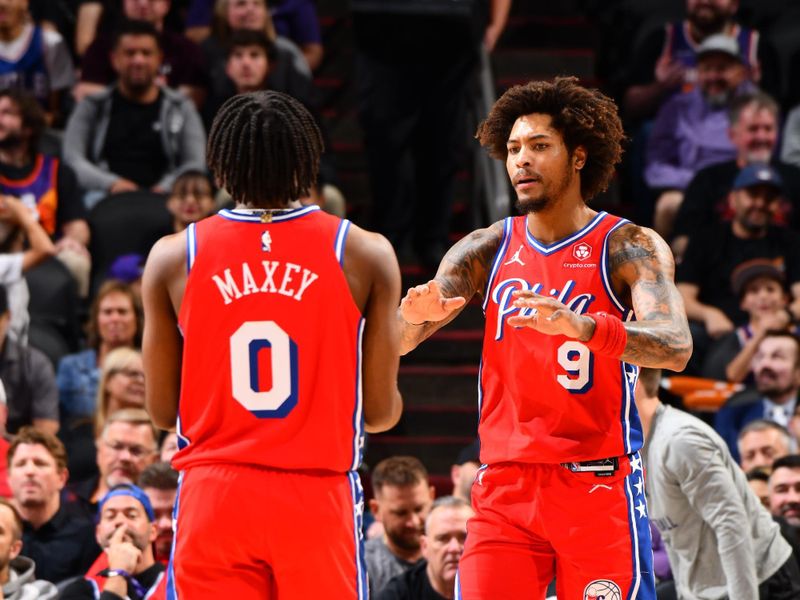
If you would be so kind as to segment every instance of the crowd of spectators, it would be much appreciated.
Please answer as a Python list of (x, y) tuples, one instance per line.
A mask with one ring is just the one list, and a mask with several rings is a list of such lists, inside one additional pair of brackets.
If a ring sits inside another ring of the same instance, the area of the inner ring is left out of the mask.
[[(0, 535), (9, 541), (0, 545), (0, 583), (6, 598), (50, 597), (89, 598), (100, 590), (139, 599), (161, 586), (172, 540), (171, 510), (179, 479), (168, 463), (177, 448), (176, 435), (155, 430), (144, 408), (139, 281), (149, 248), (160, 235), (181, 231), (231, 200), (206, 174), (205, 138), (218, 108), (233, 95), (264, 89), (286, 92), (306, 104), (327, 136), (314, 78), (328, 54), (312, 0), (2, 0), (0, 10), (0, 374), (5, 394), (0, 406), (0, 462), (8, 471), (0, 475)], [(632, 139), (622, 172), (620, 210), (634, 212), (669, 241), (677, 260), (676, 280), (691, 322), (695, 351), (688, 374), (742, 385), (713, 416), (704, 415), (720, 438), (685, 452), (726, 449), (725, 470), (738, 461), (731, 483), (746, 510), (772, 535), (764, 515), (770, 513), (800, 561), (800, 402), (800, 115), (799, 60), (755, 20), (743, 21), (738, 0), (675, 0), (684, 18), (645, 23), (629, 41), (629, 51), (603, 83), (617, 99)], [(486, 0), (486, 11), (456, 28), (446, 15), (421, 19), (387, 1), (384, 11), (357, 10), (352, 23), (356, 47), (358, 116), (363, 132), (373, 202), (371, 226), (387, 236), (403, 259), (411, 251), (425, 268), (437, 265), (447, 244), (455, 174), (465, 146), (465, 104), (482, 49), (493, 50), (506, 24), (511, 0)], [(479, 470), (478, 447), (473, 443), (452, 464), (452, 496), (437, 498), (425, 466), (413, 457), (394, 457), (374, 466), (365, 529), (370, 589), (378, 599), (451, 597), (469, 516), (469, 489)], [(330, 150), (320, 165), (319, 184), (304, 201), (343, 216), (347, 208), (336, 188), (336, 170)], [(96, 225), (123, 205), (142, 208), (122, 236)], [(668, 583), (679, 552), (656, 558), (657, 577)], [(674, 543), (675, 535), (662, 519), (653, 530), (657, 545)], [(653, 479), (667, 482), (669, 471), (654, 463)], [(783, 545), (769, 565), (784, 557)]]

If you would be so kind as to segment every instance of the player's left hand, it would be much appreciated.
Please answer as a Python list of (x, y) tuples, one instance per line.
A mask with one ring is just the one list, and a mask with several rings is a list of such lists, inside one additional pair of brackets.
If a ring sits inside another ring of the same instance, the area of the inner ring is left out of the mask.
[(518, 308), (535, 309), (532, 313), (526, 316), (516, 315), (509, 317), (507, 321), (509, 325), (516, 327), (527, 327), (548, 335), (563, 335), (581, 341), (586, 341), (590, 339), (594, 331), (595, 323), (591, 318), (582, 316), (572, 311), (565, 305), (554, 298), (542, 295), (526, 290), (519, 290), (512, 293), (515, 299), (513, 305)]

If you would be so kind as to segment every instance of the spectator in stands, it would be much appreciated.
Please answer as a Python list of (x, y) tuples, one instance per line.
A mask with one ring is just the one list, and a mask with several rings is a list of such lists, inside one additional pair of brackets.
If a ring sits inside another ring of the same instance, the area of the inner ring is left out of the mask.
[(45, 127), (45, 117), (41, 107), (29, 93), (8, 89), (0, 91), (0, 193), (12, 196), (20, 200), (38, 215), (39, 223), (56, 242), (55, 246), (58, 258), (69, 268), (75, 279), (81, 296), (85, 297), (88, 291), (91, 261), (87, 248), (90, 234), (83, 203), (75, 174), (70, 167), (54, 156), (41, 153), (37, 150)]
[(140, 348), (142, 328), (142, 315), (141, 306), (138, 298), (127, 284), (116, 280), (107, 280), (99, 289), (90, 309), (88, 332), (88, 349), (81, 352), (63, 357), (58, 366), (57, 382), (62, 423), (66, 426), (75, 418), (90, 417), (95, 413), (100, 366), (110, 351), (122, 347)]
[(98, 386), (95, 417), (95, 434), (99, 436), (103, 429), (108, 416), (122, 409), (129, 408), (144, 408), (144, 373), (142, 363), (142, 357), (139, 351), (129, 347), (123, 347), (112, 350), (104, 359)]
[(165, 193), (182, 171), (205, 168), (205, 135), (200, 118), (191, 102), (179, 92), (159, 85), (157, 78), (162, 56), (157, 32), (151, 24), (139, 21), (129, 21), (119, 29), (112, 45), (112, 64), (119, 77), (116, 84), (99, 93), (87, 97), (78, 104), (70, 118), (64, 136), (65, 158), (75, 170), (80, 182), (87, 191), (85, 201), (89, 207), (109, 194), (144, 189)]
[(139, 478), (138, 484), (148, 496), (154, 511), (154, 520), (157, 530), (157, 535), (154, 545), (155, 559), (166, 565), (169, 561), (173, 539), (173, 510), (177, 493), (179, 474), (167, 463), (159, 461), (150, 465), (143, 470)]
[(83, 574), (101, 551), (94, 540), (94, 527), (90, 519), (84, 515), (73, 513), (62, 503), (61, 492), (68, 478), (66, 452), (58, 438), (25, 426), (13, 440), (8, 452), (9, 482), (13, 492), (14, 501), (23, 519), (23, 545), (22, 554), (33, 560), (37, 566), (37, 575), (43, 579), (56, 583), (71, 577)]
[(52, 582), (36, 579), (36, 566), (33, 560), (20, 554), (22, 547), (22, 532), (23, 524), (19, 513), (13, 504), (4, 499), (0, 499), (0, 596), (6, 600), (47, 600), (56, 598), (58, 593), (56, 586)]
[(213, 187), (211, 181), (206, 173), (199, 171), (186, 171), (175, 180), (167, 201), (167, 208), (172, 215), (174, 232), (181, 232), (190, 224), (198, 221), (212, 214), (216, 207)]
[(683, 197), (683, 191), (698, 170), (711, 164), (735, 158), (736, 150), (729, 139), (728, 105), (734, 96), (750, 90), (752, 85), (747, 79), (738, 44), (734, 38), (722, 35), (707, 38), (697, 50), (698, 85), (691, 91), (676, 95), (666, 101), (657, 114), (648, 142), (644, 177), (648, 185), (661, 193), (656, 205), (654, 219), (655, 229), (665, 237), (669, 236), (674, 218)]
[[(164, 22), (172, 4), (171, 0), (122, 0), (122, 19), (116, 19), (115, 28), (125, 29), (124, 20), (144, 21), (152, 24), (157, 33), (159, 44), (163, 54), (158, 73), (159, 83), (181, 92), (191, 99), (199, 109), (206, 98), (208, 83), (205, 61), (202, 51), (195, 43), (178, 33), (165, 28)], [(113, 83), (118, 74), (109, 58), (112, 53), (114, 34), (100, 30), (85, 52), (81, 64), (81, 80), (75, 90), (75, 96), (79, 101), (88, 95), (102, 91), (107, 86)]]
[(772, 463), (777, 459), (797, 452), (797, 444), (786, 427), (775, 422), (763, 419), (759, 419), (746, 424), (739, 433), (737, 440), (737, 446), (740, 458), (740, 465), (743, 471), (748, 472), (756, 468), (761, 468), (767, 472), (771, 471)]
[(800, 168), (800, 105), (789, 111), (783, 132), (783, 142), (781, 150), (781, 160)]
[(751, 165), (741, 170), (733, 183), (728, 202), (734, 214), (732, 223), (720, 223), (708, 228), (703, 235), (693, 236), (689, 241), (685, 256), (676, 271), (676, 283), (685, 303), (688, 317), (692, 321), (696, 352), (704, 352), (708, 342), (701, 339), (703, 334), (715, 338), (733, 330), (736, 325), (744, 322), (745, 315), (740, 311), (737, 300), (730, 287), (732, 272), (737, 265), (756, 258), (772, 259), (783, 266), (792, 297), (790, 308), (796, 317), (800, 312), (800, 306), (795, 306), (800, 300), (800, 235), (783, 227), (773, 226), (773, 216), (781, 198), (783, 187), (782, 180), (775, 170), (765, 165)]
[(777, 58), (773, 50), (764, 44), (757, 32), (741, 26), (735, 22), (735, 15), (739, 4), (739, 0), (719, 0), (712, 2), (701, 0), (686, 0), (686, 20), (679, 22), (668, 23), (662, 28), (654, 29), (633, 53), (630, 80), (632, 85), (626, 90), (623, 105), (628, 116), (635, 119), (652, 117), (665, 99), (694, 84), (697, 78), (696, 70), (697, 50), (708, 37), (717, 34), (725, 34), (737, 40), (751, 79), (766, 90), (776, 90), (779, 86), (780, 75), (777, 69)]
[(776, 224), (790, 223), (796, 230), (800, 230), (800, 167), (776, 160), (776, 148), (779, 131), (779, 107), (773, 98), (761, 91), (739, 95), (732, 101), (729, 113), (730, 127), (728, 134), (737, 152), (736, 158), (700, 169), (688, 185), (674, 223), (672, 247), (677, 257), (683, 255), (689, 238), (695, 231), (703, 229), (711, 223), (731, 219), (728, 198), (731, 184), (738, 172), (749, 164), (760, 163), (769, 163), (781, 177), (788, 203), (776, 217)]
[(160, 461), (168, 463), (171, 463), (172, 458), (178, 449), (178, 440), (176, 432), (168, 432), (162, 441), (160, 449)]
[(421, 542), (425, 520), (430, 510), (434, 497), (434, 488), (429, 483), (427, 470), (418, 459), (408, 456), (398, 456), (385, 459), (376, 465), (371, 476), (374, 498), (369, 501), (370, 510), (378, 522), (382, 523), (384, 530), (383, 536), (368, 540), (365, 544), (365, 556), (369, 580), (370, 596), (380, 593), (390, 579), (411, 568), (422, 559)]
[(455, 595), (455, 579), (467, 532), (467, 522), (473, 515), (473, 511), (468, 502), (455, 496), (447, 496), (436, 499), (425, 521), (425, 532), (421, 539), (422, 554), (425, 559), (418, 562), (415, 566), (390, 580), (377, 596), (378, 600), (438, 600), (453, 599)]
[(268, 88), (267, 80), (271, 62), (275, 61), (276, 47), (262, 31), (249, 29), (238, 29), (231, 32), (229, 38), (226, 49), (225, 73), (230, 86), (217, 86), (215, 93), (210, 96), (203, 112), (205, 125), (209, 129), (218, 110), (225, 101), (234, 95)]
[(765, 508), (769, 511), (769, 487), (768, 489), (769, 473), (763, 469), (757, 467), (750, 470), (745, 473), (750, 488)]
[(97, 598), (128, 598), (132, 600), (166, 597), (166, 587), (165, 566), (154, 559), (153, 544), (156, 537), (153, 509), (147, 496), (140, 488), (131, 484), (122, 484), (112, 488), (100, 501), (98, 513), (99, 519), (96, 530), (96, 536), (107, 557), (108, 568), (96, 573), (89, 571), (84, 579), (75, 581), (66, 587), (60, 596), (61, 600), (93, 600)]
[(736, 266), (731, 274), (731, 286), (734, 294), (739, 300), (739, 308), (748, 315), (747, 323), (712, 341), (705, 359), (702, 373), (704, 377), (737, 383), (744, 382), (748, 385), (754, 384), (751, 371), (752, 359), (760, 342), (769, 330), (789, 330), (800, 334), (798, 326), (794, 322), (794, 315), (788, 310), (789, 296), (785, 288), (785, 274), (782, 265), (768, 259), (753, 259)]
[(38, 349), (19, 343), (7, 335), (11, 319), (6, 291), (0, 285), (0, 379), (4, 384), (7, 401), (7, 431), (13, 434), (26, 425), (32, 425), (44, 432), (55, 434), (59, 428), (58, 395), (54, 372), (50, 360)]
[(773, 463), (772, 472), (769, 479), (769, 494), (770, 510), (774, 516), (784, 518), (796, 531), (800, 531), (800, 455), (794, 454), (780, 458)]
[(116, 485), (136, 482), (144, 469), (158, 458), (157, 447), (157, 434), (147, 412), (142, 409), (123, 409), (110, 415), (103, 430), (96, 440), (96, 459), (99, 475), (92, 479), (70, 485), (70, 500), (81, 506), (89, 514), (96, 515), (97, 501)]
[(57, 126), (61, 121), (61, 111), (63, 98), (74, 82), (75, 76), (71, 56), (60, 34), (55, 31), (34, 24), (28, 9), (28, 0), (6, 0), (0, 9), (0, 88), (5, 89), (12, 88), (23, 89), (32, 93), (41, 104), (45, 111), (48, 124)]
[(226, 73), (227, 55), (228, 45), (233, 31), (241, 29), (253, 30), (263, 32), (274, 45), (274, 58), (271, 62), (266, 88), (286, 93), (307, 106), (314, 106), (311, 71), (302, 53), (293, 42), (276, 34), (265, 0), (216, 0), (212, 30), (212, 34), (202, 42), (201, 47), (205, 53), (210, 75), (212, 97), (229, 97), (234, 94), (233, 87)]
[(800, 338), (790, 332), (782, 331), (768, 332), (759, 345), (753, 359), (753, 371), (756, 382), (757, 393), (746, 391), (732, 396), (716, 414), (714, 427), (727, 444), (735, 460), (740, 460), (737, 444), (738, 434), (750, 423), (759, 419), (773, 421), (784, 427), (788, 427), (791, 418), (795, 411), (800, 384)]
[[(272, 25), (273, 33), (290, 40), (299, 47), (311, 70), (316, 70), (322, 61), (323, 53), (322, 41), (319, 22), (314, 4), (311, 0), (270, 0), (268, 9)], [(206, 39), (211, 32), (211, 25), (214, 9), (215, 0), (192, 0), (188, 10), (186, 21), (186, 36), (199, 42)], [(259, 11), (262, 3), (257, 0), (234, 0), (235, 9), (242, 13), (253, 13)], [(264, 8), (268, 4), (263, 2)]]
[(480, 441), (477, 439), (459, 452), (456, 462), (451, 467), (451, 479), (453, 483), (453, 496), (465, 500), (468, 504), (471, 500), (471, 489), (477, 472), (480, 466)]
[[(644, 431), (649, 432), (643, 453), (644, 467), (647, 471), (647, 507), (651, 521), (658, 527), (667, 548), (678, 597), (707, 598), (758, 598), (760, 592), (764, 597), (789, 598), (800, 593), (800, 570), (792, 554), (792, 548), (781, 536), (780, 528), (750, 490), (744, 474), (734, 463), (722, 440), (707, 424), (693, 416), (660, 403), (657, 396), (661, 370), (642, 368), (634, 396)], [(645, 493), (643, 476), (633, 483), (635, 497)], [(641, 511), (645, 510), (644, 502), (640, 501)]]

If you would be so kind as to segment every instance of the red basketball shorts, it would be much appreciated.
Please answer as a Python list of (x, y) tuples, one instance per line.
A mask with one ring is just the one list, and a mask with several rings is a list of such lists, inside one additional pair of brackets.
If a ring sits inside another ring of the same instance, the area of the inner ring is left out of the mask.
[(194, 467), (182, 473), (174, 513), (174, 542), (168, 573), (167, 598), (185, 600), (218, 599), (222, 597), (239, 600), (305, 600), (318, 597), (359, 600), (368, 596), (361, 532), (363, 496), (358, 475), (354, 473), (335, 475), (277, 471), (241, 465), (208, 465)]
[(456, 598), (466, 600), (544, 600), (547, 587), (555, 576), (558, 598), (566, 600), (655, 600), (655, 584), (652, 572), (652, 553), (641, 464), (638, 453), (619, 459), (619, 468), (609, 476), (603, 477), (591, 472), (572, 472), (560, 465), (505, 463), (481, 468), (472, 489), (472, 500), (476, 515), (468, 522), (468, 534), (457, 577)]

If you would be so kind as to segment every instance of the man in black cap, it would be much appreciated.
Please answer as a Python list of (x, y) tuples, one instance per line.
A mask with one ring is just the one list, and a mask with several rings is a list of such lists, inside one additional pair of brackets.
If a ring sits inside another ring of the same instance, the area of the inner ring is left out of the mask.
[(453, 491), (452, 495), (462, 499), (469, 503), (471, 502), (471, 488), (481, 463), (479, 458), (480, 444), (479, 440), (475, 439), (472, 443), (462, 449), (459, 453), (455, 462), (451, 467), (451, 479), (453, 483)]
[(770, 259), (783, 267), (791, 297), (790, 308), (796, 318), (800, 312), (800, 235), (786, 228), (774, 226), (773, 219), (783, 193), (783, 183), (778, 173), (769, 165), (757, 164), (744, 167), (734, 180), (728, 200), (733, 217), (731, 223), (721, 223), (711, 227), (702, 235), (696, 235), (691, 237), (684, 258), (677, 268), (676, 282), (685, 304), (694, 339), (696, 358), (702, 358), (710, 338), (716, 338), (733, 330), (735, 325), (744, 323), (746, 315), (739, 307), (737, 298), (730, 289), (731, 274), (736, 266), (746, 261), (758, 258)]

